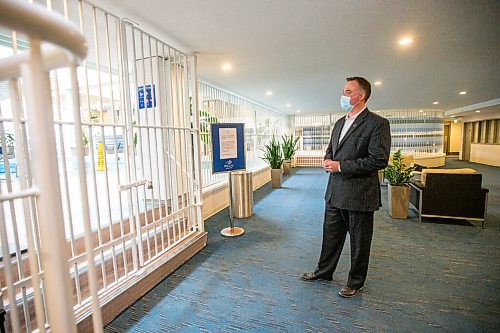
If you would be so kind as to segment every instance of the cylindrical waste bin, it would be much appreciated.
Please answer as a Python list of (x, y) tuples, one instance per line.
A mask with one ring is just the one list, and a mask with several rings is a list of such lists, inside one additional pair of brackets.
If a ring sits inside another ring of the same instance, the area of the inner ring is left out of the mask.
[(243, 170), (241, 171), (234, 171), (230, 173), (232, 186), (231, 191), (231, 197), (233, 208), (233, 216), (236, 218), (243, 218), (250, 217), (253, 213), (253, 195), (252, 176), (252, 172)]

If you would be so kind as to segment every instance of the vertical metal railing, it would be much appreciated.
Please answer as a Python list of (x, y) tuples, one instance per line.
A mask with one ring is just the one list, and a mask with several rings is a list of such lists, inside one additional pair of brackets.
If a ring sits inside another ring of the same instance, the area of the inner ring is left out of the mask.
[(125, 58), (124, 73), (131, 88), (130, 104), (127, 108), (127, 122), (131, 125), (132, 131), (127, 137), (133, 150), (133, 165), (128, 182), (139, 186), (123, 187), (135, 201), (142, 197), (147, 210), (129, 212), (135, 215), (134, 219), (137, 236), (135, 240), (139, 266), (144, 266), (153, 261), (168, 250), (199, 230), (190, 227), (195, 217), (199, 216), (200, 206), (193, 194), (195, 167), (197, 158), (192, 137), (199, 134), (192, 125), (190, 111), (190, 92), (188, 72), (191, 65), (186, 55), (148, 34), (125, 20), (122, 24), (122, 39), (126, 48), (123, 52)]
[[(45, 143), (51, 146), (52, 151), (42, 150), (46, 160), (30, 156), (44, 144), (31, 140), (41, 134), (35, 129), (26, 127), (31, 115), (23, 115), (22, 98), (33, 111), (37, 97), (26, 91), (28, 80), (8, 82), (13, 101), (17, 100), (19, 110), (10, 111), (6, 117), (0, 109), (0, 137), (3, 152), (9, 151), (8, 138), (16, 137), (15, 150), (17, 161), (7, 158), (3, 163), (5, 180), (0, 180), (0, 242), (3, 257), (0, 267), (6, 279), (0, 281), (1, 306), (7, 310), (9, 327), (15, 332), (36, 330), (43, 332), (49, 324), (52, 331), (73, 332), (75, 323), (93, 311), (94, 332), (103, 330), (100, 309), (103, 300), (118, 294), (121, 286), (141, 277), (164, 254), (204, 228), (201, 213), (201, 170), (197, 105), (196, 60), (164, 43), (133, 25), (85, 1), (49, 1), (46, 6), (52, 10), (61, 9), (67, 20), (73, 20), (80, 26), (79, 33), (86, 36), (90, 49), (89, 56), (78, 68), (71, 57), (66, 62), (70, 69), (56, 69), (52, 66), (38, 73), (46, 75), (45, 89), (39, 91), (49, 97), (38, 104), (55, 111), (46, 115), (40, 123), (54, 137)], [(53, 160), (47, 180), (57, 181), (54, 191), (52, 212), (60, 216), (52, 216), (59, 229), (57, 269), (49, 265), (50, 270), (66, 276), (68, 287), (62, 300), (69, 299), (60, 313), (64, 327), (54, 323), (54, 282), (44, 274), (42, 245), (47, 235), (46, 226), (36, 219), (36, 210), (41, 210), (43, 219), (47, 219), (46, 208), (38, 209), (44, 191), (33, 188), (40, 176), (39, 161), (45, 162)], [(153, 104), (139, 108), (138, 88), (146, 90), (148, 85), (152, 90)], [(42, 57), (44, 52), (29, 51)], [(37, 41), (33, 40), (30, 46), (37, 46)]]
[(293, 130), (288, 125), (287, 116), (280, 113), (276, 110), (267, 107), (242, 97), (213, 86), (209, 84), (200, 82), (198, 86), (199, 106), (199, 115), (201, 146), (200, 152), (201, 162), (202, 181), (204, 187), (227, 181), (227, 177), (223, 174), (212, 174), (211, 143), (209, 130), (211, 123), (236, 122), (240, 122), (245, 123), (246, 155), (247, 169), (257, 169), (265, 167), (266, 164), (260, 159), (262, 146), (269, 141), (274, 134), (279, 139), (282, 134), (290, 133)]
[[(36, 317), (36, 329), (41, 332), (45, 331), (46, 317), (52, 331), (57, 332), (75, 332), (76, 328), (72, 307), (70, 280), (64, 255), (53, 255), (66, 253), (66, 241), (64, 227), (64, 213), (56, 145), (55, 131), (50, 129), (53, 125), (53, 112), (49, 76), (49, 70), (54, 67), (63, 66), (75, 67), (74, 56), (66, 53), (62, 47), (83, 59), (87, 51), (85, 39), (76, 28), (59, 16), (49, 12), (44, 7), (17, 2), (1, 2), (0, 7), (0, 21), (9, 28), (26, 33), (30, 47), (28, 51), (0, 60), (0, 73), (3, 80), (8, 79), (13, 127), (17, 137), (16, 156), (19, 160), (18, 171), (21, 176), (16, 189), (13, 188), (13, 180), (7, 171), (7, 193), (2, 193), (0, 209), (0, 229), (4, 271), (7, 273), (7, 289), (9, 296), (10, 329), (14, 332), (25, 330), (32, 331), (32, 316)], [(26, 230), (22, 233), (14, 227), (11, 235), (15, 242), (15, 262), (10, 260), (10, 247), (5, 225), (9, 223), (15, 227), (22, 215), (26, 223)], [(20, 249), (19, 236), (25, 237), (28, 244), (26, 248), (30, 270), (30, 277), (24, 273), (25, 260)], [(25, 100), (26, 109), (27, 135), (22, 131), (26, 129), (22, 124), (21, 97)], [(20, 321), (18, 314), (18, 296), (21, 302), (25, 321)], [(17, 267), (19, 280), (16, 287), (11, 266)], [(37, 168), (26, 167), (24, 161), (37, 161)], [(10, 208), (10, 216), (6, 218), (3, 207), (7, 203)], [(22, 208), (16, 210), (15, 203), (16, 199), (22, 199)], [(29, 304), (34, 297), (35, 313), (31, 312)], [(46, 40), (61, 47), (41, 45)], [(10, 169), (8, 156), (4, 156), (4, 165)], [(78, 91), (76, 79), (69, 88)], [(100, 316), (99, 307), (94, 309), (94, 317)], [(22, 90), (18, 89), (17, 78), (21, 78)], [(21, 289), (19, 294), (15, 288)], [(29, 151), (30, 158), (25, 154)], [(28, 295), (28, 290), (33, 296)]]
[[(423, 109), (417, 110), (404, 110), (390, 110), (374, 111), (378, 114), (388, 119), (391, 125), (392, 147), (392, 151), (402, 148), (405, 153), (412, 154), (416, 156), (438, 154), (443, 153), (443, 138), (444, 124), (443, 119), (444, 111)], [(336, 121), (346, 114), (336, 113), (328, 115), (295, 116), (295, 134), (300, 137), (300, 148), (296, 155), (303, 156), (312, 156), (317, 152), (318, 156), (323, 154), (328, 144), (333, 126)]]

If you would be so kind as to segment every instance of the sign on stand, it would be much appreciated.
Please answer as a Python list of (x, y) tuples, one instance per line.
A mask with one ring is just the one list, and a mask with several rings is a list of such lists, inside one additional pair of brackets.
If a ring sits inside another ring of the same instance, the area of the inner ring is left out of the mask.
[(238, 227), (234, 227), (233, 214), (232, 191), (232, 186), (231, 171), (242, 170), (246, 170), (245, 152), (244, 123), (216, 123), (211, 125), (212, 157), (213, 164), (212, 167), (213, 173), (228, 173), (229, 199), (230, 227), (222, 230), (221, 234), (225, 236), (238, 236), (243, 234), (244, 230)]

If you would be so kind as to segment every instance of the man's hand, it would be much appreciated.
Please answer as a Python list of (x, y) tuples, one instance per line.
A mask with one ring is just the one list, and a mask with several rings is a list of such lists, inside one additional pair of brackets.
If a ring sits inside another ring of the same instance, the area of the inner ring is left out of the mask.
[(328, 159), (323, 161), (323, 167), (325, 171), (330, 172), (339, 172), (339, 162), (337, 161), (333, 161)]

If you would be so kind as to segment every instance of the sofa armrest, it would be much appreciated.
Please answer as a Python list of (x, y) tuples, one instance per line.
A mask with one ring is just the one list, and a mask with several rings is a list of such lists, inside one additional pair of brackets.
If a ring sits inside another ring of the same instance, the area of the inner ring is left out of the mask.
[(415, 179), (410, 179), (410, 183), (415, 186), (418, 190), (422, 190), (425, 189), (426, 186), (419, 180)]

